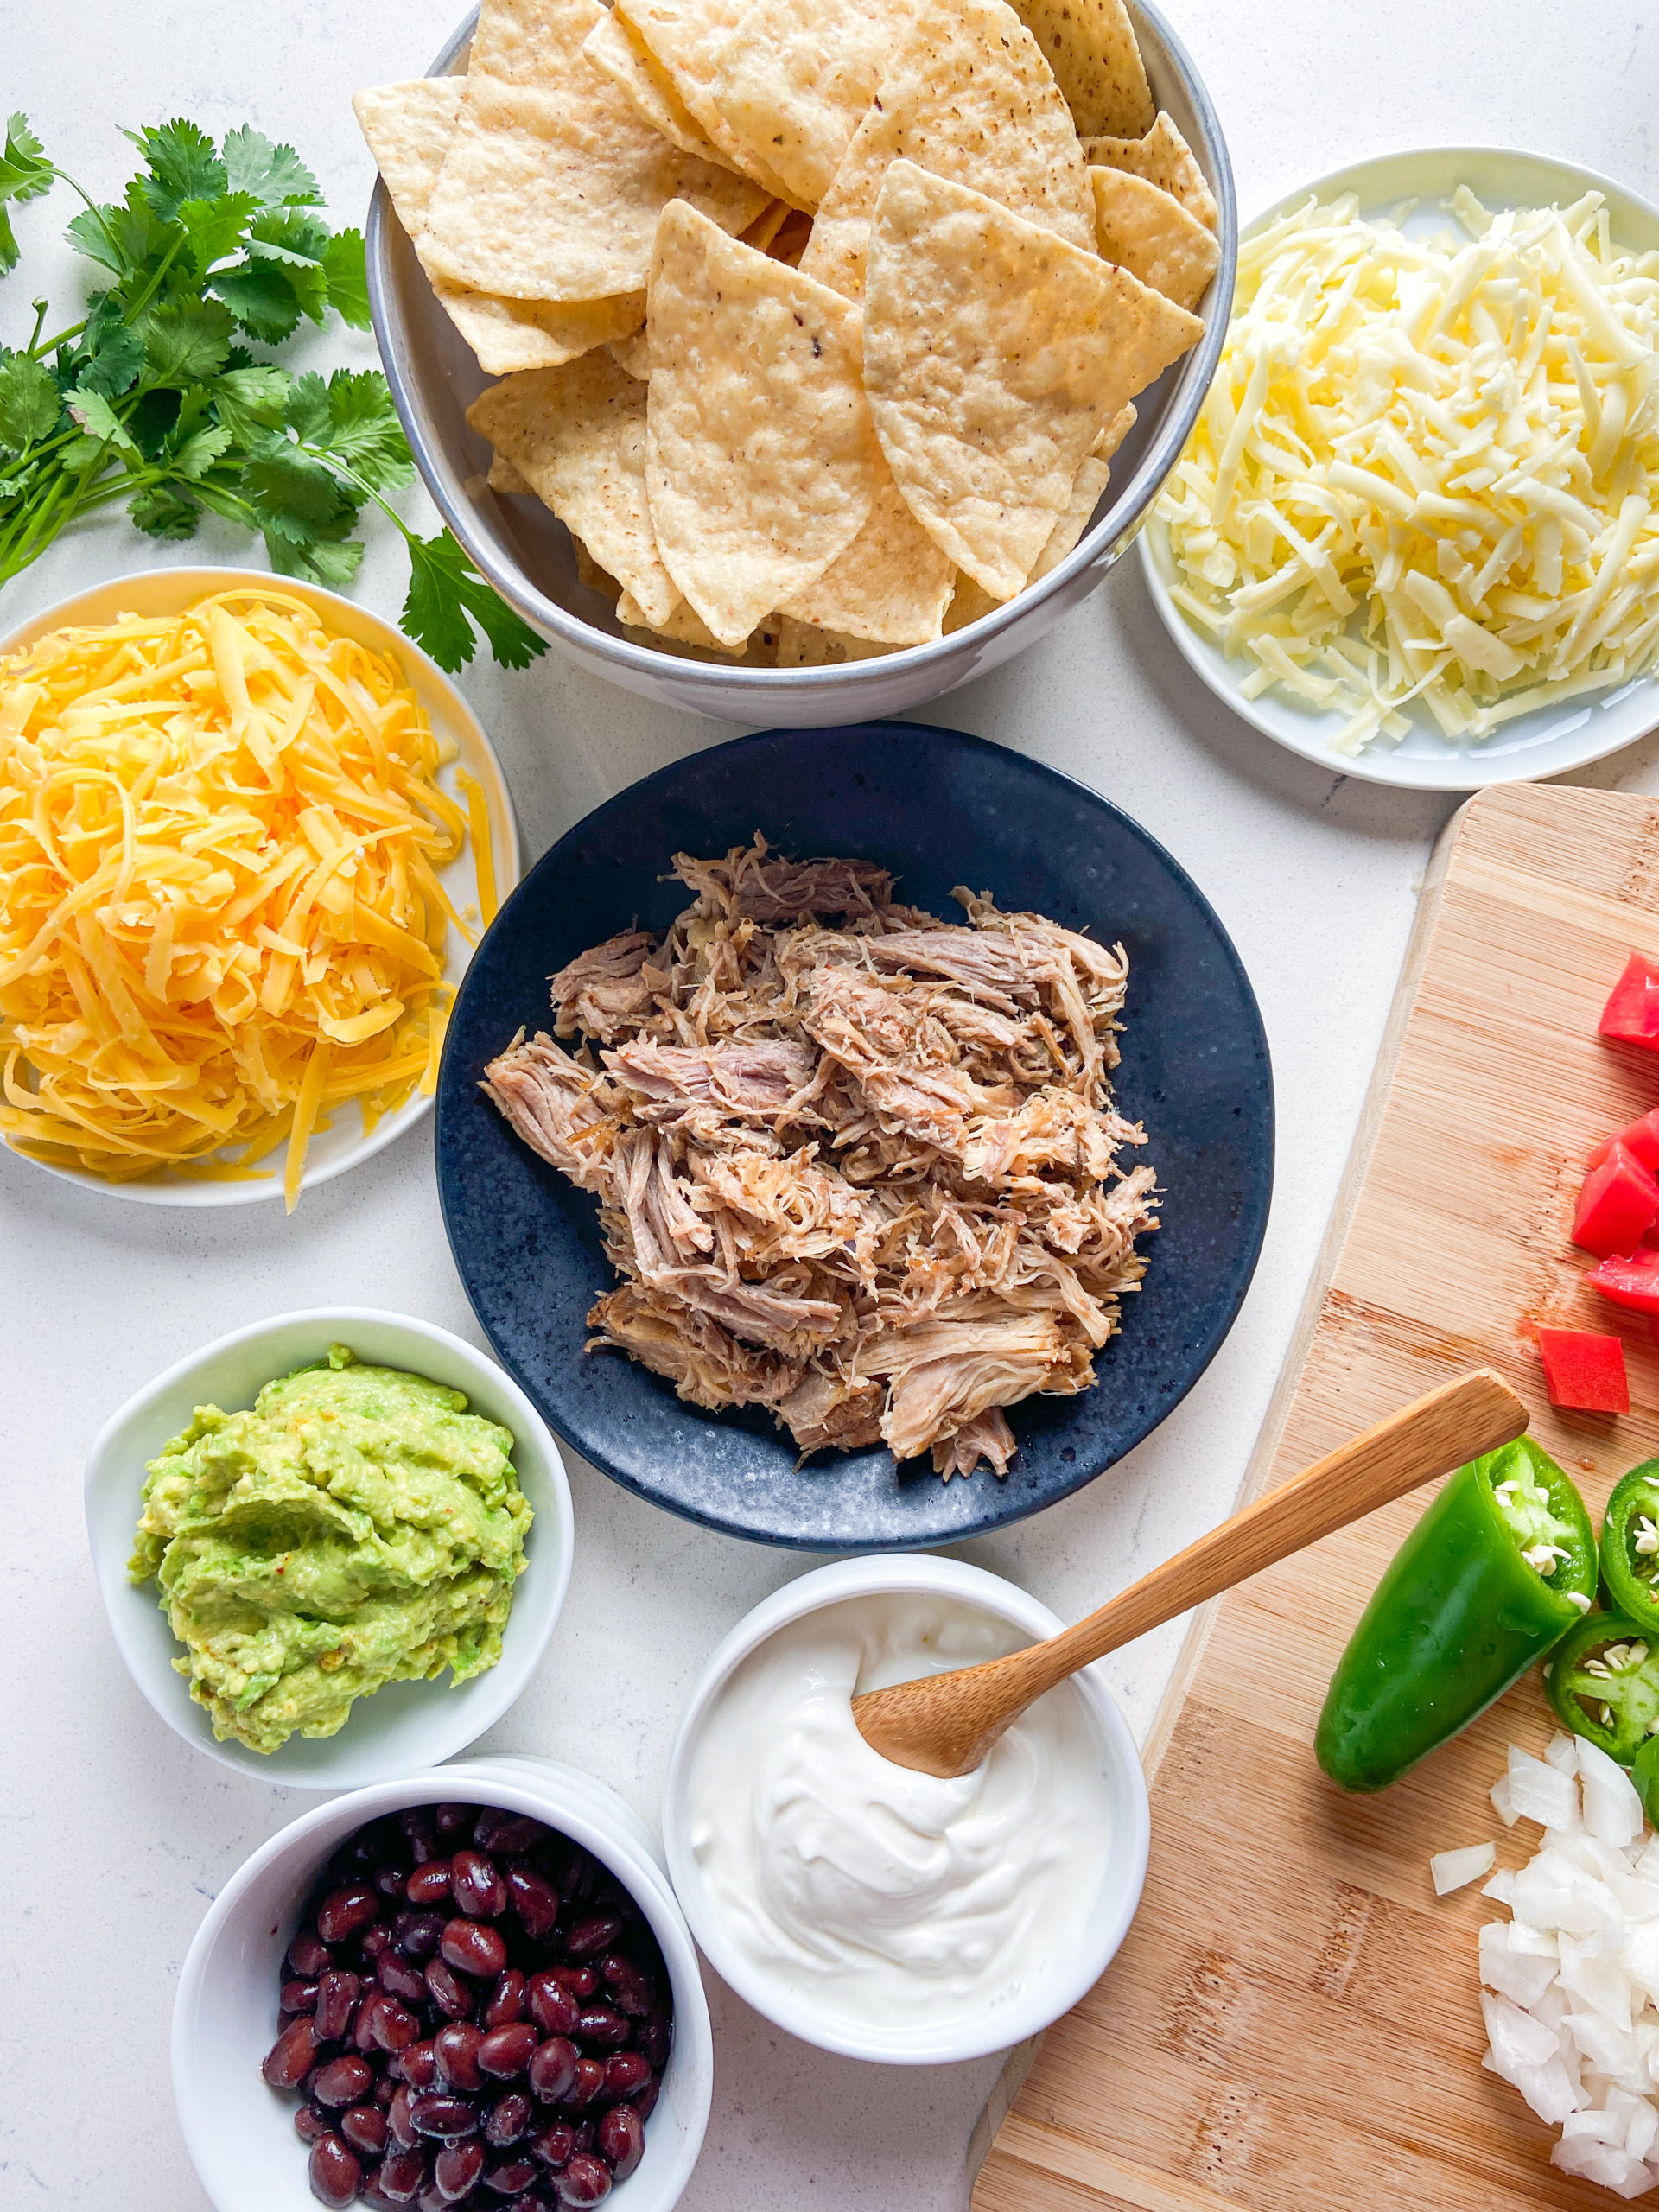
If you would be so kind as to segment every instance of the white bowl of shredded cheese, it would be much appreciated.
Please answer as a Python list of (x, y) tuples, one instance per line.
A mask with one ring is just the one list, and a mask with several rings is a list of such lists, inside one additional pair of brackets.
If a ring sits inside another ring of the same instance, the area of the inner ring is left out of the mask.
[[(483, 729), (457, 690), (427, 656), (385, 620), (334, 592), (287, 577), (242, 569), (174, 566), (117, 578), (47, 609), (0, 640), (0, 670), (52, 634), (167, 623), (225, 594), (233, 611), (289, 602), (290, 627), (315, 617), (330, 649), (283, 668), (266, 688), (276, 706), (251, 709), (258, 742), (238, 753), (198, 714), (188, 743), (175, 734), (192, 716), (190, 686), (211, 684), (213, 701), (250, 707), (247, 686), (273, 669), (284, 651), (273, 625), (265, 645), (238, 622), (226, 626), (227, 652), (195, 651), (196, 674), (179, 658), (157, 675), (122, 677), (54, 728), (48, 780), (67, 786), (71, 816), (84, 806), (79, 790), (121, 785), (128, 845), (111, 903), (100, 901), (97, 943), (69, 944), (60, 907), (31, 944), (11, 947), (13, 998), (27, 998), (30, 956), (62, 966), (61, 988), (40, 990), (34, 1035), (48, 1040), (44, 1063), (67, 1087), (57, 1128), (79, 1112), (94, 1143), (109, 1141), (87, 1084), (108, 1060), (77, 1048), (65, 1025), (71, 983), (87, 1020), (110, 1027), (105, 1053), (136, 1047), (115, 1073), (110, 1126), (133, 1125), (132, 1099), (184, 1089), (196, 1030), (212, 1029), (213, 1092), (199, 1078), (204, 1108), (231, 1121), (224, 1077), (233, 1052), (252, 1090), (284, 1049), (293, 1057), (314, 1049), (273, 987), (276, 968), (314, 998), (321, 977), (328, 1044), (297, 1098), (268, 1077), (273, 1104), (255, 1142), (240, 1142), (251, 1112), (245, 1106), (235, 1144), (133, 1178), (137, 1159), (67, 1157), (64, 1145), (27, 1148), (35, 1129), (48, 1127), (26, 1077), (8, 1066), (3, 1132), (21, 1156), (66, 1179), (131, 1200), (178, 1207), (221, 1206), (299, 1193), (371, 1156), (410, 1126), (430, 1107), (445, 1006), (499, 899), (519, 877), (519, 843), (506, 781)], [(448, 817), (413, 906), (385, 871), (426, 864), (389, 839), (400, 822), (431, 819), (434, 783)], [(198, 1006), (151, 973), (209, 932), (217, 989)], [(273, 830), (261, 830), (262, 784), (287, 776), (308, 805), (271, 868)], [(331, 693), (334, 722), (362, 726), (354, 750), (367, 783), (344, 782), (340, 763), (352, 754), (317, 743), (305, 705)], [(13, 682), (0, 687), (0, 744), (14, 741), (28, 719), (30, 664), (19, 661)], [(385, 1054), (393, 1077), (378, 1095), (364, 1083), (363, 1046)], [(27, 879), (30, 853), (14, 812), (7, 880)], [(27, 1060), (30, 1014), (8, 1006), (6, 1036)], [(340, 639), (385, 665), (381, 702)], [(426, 913), (420, 939), (384, 918), (381, 911)], [(205, 859), (223, 877), (223, 892), (196, 885)], [(146, 718), (145, 684), (166, 695)], [(126, 728), (126, 759), (105, 760)], [(140, 643), (129, 650), (164, 656), (172, 647)], [(432, 1014), (407, 1012), (426, 997)], [(17, 923), (27, 938), (39, 916)], [(47, 833), (62, 845), (62, 821)]]
[(1659, 210), (1608, 178), (1541, 155), (1490, 148), (1402, 152), (1343, 168), (1289, 195), (1243, 231), (1229, 346), (1198, 425), (1141, 538), (1142, 567), (1156, 607), (1195, 672), (1236, 712), (1294, 752), (1367, 780), (1458, 791), (1557, 774), (1618, 750), (1659, 721)]

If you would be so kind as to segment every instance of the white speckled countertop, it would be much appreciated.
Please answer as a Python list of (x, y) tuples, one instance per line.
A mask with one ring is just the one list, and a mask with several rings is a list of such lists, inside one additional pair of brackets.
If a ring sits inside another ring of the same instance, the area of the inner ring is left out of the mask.
[[(0, 1675), (8, 1694), (0, 2076), (0, 2204), (203, 2212), (172, 2113), (166, 2038), (174, 1977), (207, 1901), (254, 1846), (308, 1803), (213, 1766), (159, 1723), (127, 1679), (105, 1626), (86, 1559), (79, 1497), (84, 1451), (105, 1415), (156, 1371), (226, 1329), (323, 1300), (391, 1304), (478, 1338), (442, 1239), (425, 1128), (283, 1217), (275, 1208), (167, 1214), (80, 1193), (0, 1153), (0, 1236), (7, 1290), (5, 1545), (0, 1565)], [(1275, 1062), (1280, 1128), (1277, 1190), (1262, 1262), (1238, 1325), (1199, 1387), (1147, 1444), (1073, 1499), (964, 1554), (1028, 1586), (1066, 1618), (1084, 1611), (1225, 1513), (1242, 1473), (1305, 1287), (1348, 1149), (1444, 800), (1365, 785), (1294, 760), (1224, 713), (1165, 639), (1132, 560), (1035, 651), (926, 714), (1029, 752), (1102, 789), (1186, 865), (1232, 932), (1260, 998)], [(1575, 10), (1534, 0), (1402, 1), (1358, 11), (1306, 0), (1243, 10), (1218, 0), (1166, 0), (1222, 114), (1246, 216), (1298, 182), (1358, 156), (1416, 143), (1518, 143), (1583, 162), (1659, 199), (1659, 12), (1646, 0)], [(186, 113), (215, 132), (250, 119), (318, 169), (337, 222), (360, 221), (372, 175), (347, 105), (351, 89), (423, 71), (461, 0), (291, 0), (287, 8), (228, 8), (219, 0), (3, 0), (4, 107), (26, 110), (54, 157), (100, 197), (120, 189), (133, 160), (118, 130)], [(577, 1559), (569, 1603), (540, 1676), (483, 1747), (539, 1749), (591, 1768), (652, 1820), (678, 1705), (704, 1656), (741, 1613), (812, 1559), (745, 1546), (666, 1518), (575, 1462)], [(768, 2027), (710, 1977), (718, 2054), (715, 2113), (685, 2212), (960, 2212), (968, 2199), (964, 2149), (997, 2062), (912, 2073), (834, 2060)], [(531, 858), (594, 804), (666, 760), (729, 734), (584, 681), (552, 653), (525, 675), (477, 668), (462, 681), (501, 752)], [(16, 213), (24, 264), (0, 286), (0, 340), (25, 337), (36, 291), (73, 301), (84, 272), (59, 242), (72, 206), (64, 188)], [(150, 544), (113, 520), (61, 543), (6, 593), (0, 630), (92, 581), (145, 564)], [(1144, 1733), (1179, 1643), (1173, 1629), (1107, 1662), (1130, 1720)], [(404, 588), (400, 554), (374, 536), (359, 593), (394, 616)], [(1659, 741), (1647, 740), (1582, 779), (1659, 791)], [(315, 358), (372, 362), (372, 340), (334, 330)], [(233, 532), (199, 540), (203, 560), (255, 558)]]

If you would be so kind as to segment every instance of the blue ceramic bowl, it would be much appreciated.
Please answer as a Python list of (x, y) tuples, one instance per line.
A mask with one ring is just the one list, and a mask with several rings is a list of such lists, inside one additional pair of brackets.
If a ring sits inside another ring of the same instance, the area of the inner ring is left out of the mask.
[[(446, 1227), (467, 1296), (495, 1351), (562, 1440), (631, 1490), (688, 1517), (738, 1535), (816, 1550), (881, 1549), (948, 1543), (1011, 1522), (1078, 1489), (1142, 1440), (1192, 1386), (1226, 1335), (1252, 1275), (1266, 1224), (1273, 1173), (1273, 1093), (1268, 1046), (1249, 982), (1218, 918), (1184, 871), (1144, 830), (1087, 787), (994, 743), (924, 724), (872, 723), (847, 728), (766, 732), (692, 755), (641, 781), (594, 811), (547, 853), (505, 905), (468, 969), (449, 1027), (437, 1099), (437, 1173)], [(676, 850), (713, 855), (748, 841), (757, 829), (787, 855), (865, 857), (893, 871), (903, 899), (950, 915), (952, 887), (961, 883), (1127, 948), (1131, 972), (1116, 1094), (1121, 1111), (1144, 1122), (1166, 1197), (1142, 1289), (1125, 1301), (1123, 1326), (1096, 1361), (1098, 1387), (1071, 1398), (1029, 1398), (1009, 1414), (1020, 1448), (1008, 1474), (941, 1483), (925, 1459), (896, 1466), (885, 1449), (820, 1454), (798, 1469), (793, 1440), (759, 1409), (712, 1415), (679, 1401), (671, 1386), (617, 1352), (584, 1353), (588, 1306), (614, 1281), (598, 1235), (595, 1205), (523, 1146), (478, 1087), (484, 1066), (519, 1029), (551, 1026), (547, 977), (578, 952), (632, 925), (663, 930), (690, 895), (664, 875)]]

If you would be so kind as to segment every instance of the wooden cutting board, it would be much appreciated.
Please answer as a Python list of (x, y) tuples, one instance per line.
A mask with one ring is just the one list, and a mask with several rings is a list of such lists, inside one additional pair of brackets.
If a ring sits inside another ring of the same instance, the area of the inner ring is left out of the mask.
[[(1344, 1797), (1318, 1770), (1310, 1747), (1326, 1682), (1354, 1621), (1423, 1501), (1391, 1507), (1231, 1593), (1197, 1620), (1148, 1747), (1153, 1849), (1143, 1904), (1122, 1952), (1096, 1990), (1010, 2069), (976, 2142), (1001, 2118), (973, 2190), (973, 2212), (1477, 2212), (1610, 2205), (1618, 2200), (1548, 2164), (1554, 2134), (1482, 2065), (1475, 1931), (1503, 1911), (1473, 1888), (1437, 1901), (1426, 1865), (1432, 1852), (1494, 1838), (1501, 1865), (1517, 1865), (1538, 1843), (1535, 1827), (1505, 1832), (1487, 1800), (1510, 1739), (1541, 1751), (1554, 1726), (1534, 1677), (1394, 1789), (1371, 1799)], [(1597, 1039), (1599, 1008), (1630, 950), (1659, 957), (1659, 800), (1575, 788), (1519, 785), (1477, 796), (1440, 843), (1344, 1190), (1243, 1494), (1273, 1486), (1398, 1404), (1471, 1364), (1493, 1364), (1534, 1408), (1533, 1432), (1579, 1480), (1596, 1517), (1617, 1476), (1659, 1448), (1659, 1351), (1640, 1316), (1618, 1316), (1587, 1289), (1567, 1232), (1585, 1156), (1599, 1139), (1659, 1101), (1659, 1058)], [(1548, 1406), (1529, 1325), (1540, 1319), (1623, 1331), (1634, 1407), (1628, 1418), (1560, 1415)]]

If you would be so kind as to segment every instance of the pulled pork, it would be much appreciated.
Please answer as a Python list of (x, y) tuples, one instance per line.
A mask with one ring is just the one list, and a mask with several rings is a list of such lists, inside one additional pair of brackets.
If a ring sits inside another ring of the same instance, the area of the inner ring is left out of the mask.
[(594, 1345), (623, 1349), (701, 1407), (766, 1406), (806, 1453), (886, 1443), (899, 1460), (929, 1452), (940, 1476), (1007, 1469), (1016, 1446), (1004, 1409), (1028, 1395), (1082, 1391), (1147, 1263), (1134, 1240), (1156, 1225), (1154, 1170), (1116, 1161), (1145, 1135), (1112, 1110), (1109, 1080), (1128, 976), (1126, 957), (1033, 913), (1007, 913), (959, 888), (965, 924), (896, 904), (887, 873), (856, 861), (784, 861), (760, 838), (716, 861), (676, 855), (675, 874), (696, 895), (662, 940), (631, 930), (582, 955), (550, 979), (556, 1034), (518, 1039), (488, 1066), (484, 1089), (524, 1143), (600, 1201), (601, 1231), (621, 1282), (594, 1306)]

